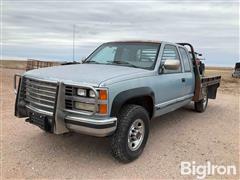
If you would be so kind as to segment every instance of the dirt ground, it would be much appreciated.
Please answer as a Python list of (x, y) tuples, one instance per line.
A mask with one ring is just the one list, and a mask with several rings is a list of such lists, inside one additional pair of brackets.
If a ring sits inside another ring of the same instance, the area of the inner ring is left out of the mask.
[[(1, 175), (2, 179), (16, 179), (23, 178), (34, 179), (38, 178), (57, 179), (84, 179), (88, 178), (97, 179), (126, 179), (130, 178), (153, 179), (184, 179), (193, 178), (193, 176), (180, 176), (180, 161), (194, 161), (198, 164), (204, 164), (208, 161), (216, 165), (235, 165), (239, 174), (239, 85), (239, 80), (232, 82), (223, 82), (216, 100), (210, 100), (208, 108), (204, 113), (194, 113), (192, 104), (154, 120), (151, 122), (150, 135), (146, 148), (140, 158), (129, 164), (120, 164), (111, 157), (110, 150), (110, 140), (106, 138), (97, 138), (78, 134), (56, 135), (45, 133), (37, 127), (30, 124), (21, 119), (14, 117), (14, 103), (15, 97), (13, 91), (13, 74), (20, 71), (7, 69), (1, 69), (0, 84), (1, 89), (0, 93), (1, 137)], [(223, 179), (239, 179), (238, 175), (234, 176), (224, 176)], [(226, 79), (232, 74), (229, 70), (223, 73)], [(231, 88), (224, 90), (226, 83), (232, 84)], [(207, 176), (211, 179), (221, 178), (217, 175), (215, 176)]]

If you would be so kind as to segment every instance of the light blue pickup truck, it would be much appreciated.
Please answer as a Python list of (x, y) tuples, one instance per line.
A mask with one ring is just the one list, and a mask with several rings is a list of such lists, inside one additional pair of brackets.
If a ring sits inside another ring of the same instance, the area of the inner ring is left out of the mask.
[[(81, 63), (37, 69), (27, 72), (22, 75), (15, 75), (15, 88), (17, 96), (15, 106), (15, 116), (22, 118), (26, 118), (26, 121), (38, 126), (47, 132), (57, 134), (61, 134), (69, 132), (76, 132), (100, 137), (109, 136), (112, 138), (111, 145), (112, 153), (115, 158), (122, 162), (129, 162), (137, 158), (142, 153), (147, 141), (149, 133), (149, 124), (154, 118), (177, 109), (194, 101), (196, 112), (204, 112), (208, 103), (208, 98), (216, 99), (217, 88), (219, 88), (221, 76), (207, 77), (202, 77), (199, 72), (198, 63), (197, 65), (194, 50), (191, 44), (185, 43), (180, 43), (137, 41), (121, 41), (119, 42), (111, 42), (105, 43), (100, 46)], [(16, 86), (18, 78), (18, 89)]]

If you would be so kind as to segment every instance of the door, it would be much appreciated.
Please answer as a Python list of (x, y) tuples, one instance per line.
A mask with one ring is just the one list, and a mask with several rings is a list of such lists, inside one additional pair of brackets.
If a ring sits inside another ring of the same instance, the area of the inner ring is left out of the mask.
[[(156, 95), (156, 104), (155, 106), (157, 111), (161, 111), (162, 110), (166, 108), (169, 109), (166, 111), (170, 111), (176, 109), (177, 107), (176, 105), (182, 97), (184, 93), (184, 85), (185, 81), (184, 76), (182, 64), (181, 62), (179, 53), (177, 48), (175, 45), (167, 44), (164, 47), (163, 52), (161, 58), (161, 63), (160, 68), (161, 70), (157, 78), (156, 85), (157, 90)], [(161, 68), (165, 61), (166, 60), (177, 60), (181, 63), (180, 64), (179, 68), (175, 70), (168, 70), (164, 68)], [(159, 115), (159, 113), (157, 112), (155, 113)]]
[(193, 96), (194, 92), (195, 84), (195, 78), (192, 65), (191, 59), (190, 59), (188, 51), (184, 48), (183, 47), (179, 47), (179, 51), (181, 56), (182, 62), (184, 69), (184, 77), (185, 81), (184, 86), (184, 93), (183, 95), (187, 97), (188, 96)]

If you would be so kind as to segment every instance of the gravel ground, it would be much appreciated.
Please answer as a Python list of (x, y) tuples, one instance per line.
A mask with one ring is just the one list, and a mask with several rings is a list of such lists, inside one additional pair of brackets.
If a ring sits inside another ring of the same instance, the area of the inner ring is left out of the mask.
[[(196, 161), (196, 164), (203, 164), (209, 161), (213, 164), (222, 165), (236, 165), (239, 170), (239, 95), (218, 94), (217, 100), (210, 100), (208, 108), (205, 113), (197, 113), (193, 111), (193, 106), (191, 105), (170, 113), (152, 121), (150, 131), (150, 136), (146, 147), (143, 154), (135, 161), (129, 164), (120, 164), (111, 157), (109, 145), (110, 141), (106, 138), (96, 138), (78, 134), (56, 135), (45, 133), (37, 127), (25, 122), (24, 119), (19, 119), (14, 116), (14, 103), (15, 97), (13, 93), (12, 84), (13, 74), (18, 71), (14, 70), (2, 69), (0, 82), (2, 83), (2, 89), (0, 93), (0, 102), (4, 105), (0, 108), (2, 131), (1, 151), (2, 163), (2, 179), (11, 178), (31, 178), (29, 179), (42, 178), (66, 179), (73, 178), (88, 178), (101, 179), (118, 178), (125, 179), (129, 178), (160, 179), (184, 179), (193, 178), (193, 176), (180, 176), (180, 161)], [(239, 179), (238, 175), (236, 176), (227, 176), (221, 178), (225, 179)], [(220, 175), (207, 177), (212, 179), (220, 178)]]

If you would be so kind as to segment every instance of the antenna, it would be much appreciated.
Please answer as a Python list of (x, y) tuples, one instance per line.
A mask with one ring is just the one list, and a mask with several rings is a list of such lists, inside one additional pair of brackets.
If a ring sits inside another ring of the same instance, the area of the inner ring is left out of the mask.
[(75, 32), (76, 26), (77, 25), (73, 24), (73, 55), (72, 60), (75, 61)]

